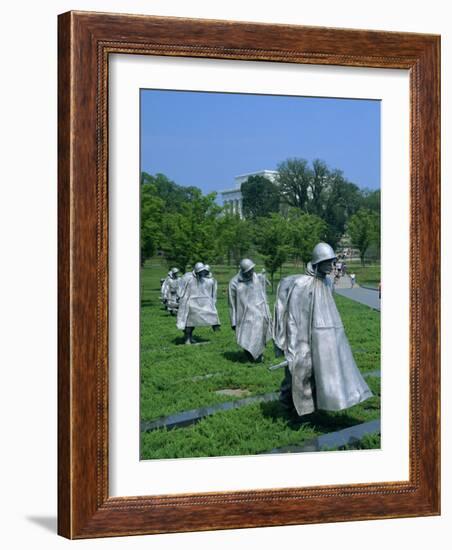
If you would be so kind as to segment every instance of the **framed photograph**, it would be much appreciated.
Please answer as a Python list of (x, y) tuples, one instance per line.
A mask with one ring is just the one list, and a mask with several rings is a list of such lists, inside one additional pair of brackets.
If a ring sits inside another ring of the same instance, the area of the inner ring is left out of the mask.
[(59, 534), (69, 538), (81, 538), (433, 515), (440, 514), (439, 233), (439, 89), (440, 37), (430, 35), (81, 12), (59, 15), (59, 386)]

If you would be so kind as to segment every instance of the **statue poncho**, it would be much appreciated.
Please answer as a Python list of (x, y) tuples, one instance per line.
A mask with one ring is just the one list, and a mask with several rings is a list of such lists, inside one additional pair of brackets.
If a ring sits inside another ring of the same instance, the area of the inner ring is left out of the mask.
[(174, 314), (178, 308), (178, 300), (181, 283), (181, 278), (177, 277), (172, 277), (168, 275), (165, 280), (162, 286), (162, 300), (169, 312)]
[(267, 343), (272, 338), (271, 317), (264, 290), (261, 282), (258, 276), (254, 273), (250, 280), (242, 279), (240, 272), (230, 280), (229, 287), (229, 309), (231, 325), (236, 327), (236, 337), (238, 345), (247, 351), (256, 359), (261, 356)]
[(165, 279), (164, 279), (162, 284), (161, 287), (161, 299), (162, 303), (166, 305), (167, 301), (168, 283), (169, 278), (170, 280), (170, 276), (169, 273)]
[(217, 287), (217, 283), (214, 278), (198, 277), (193, 273), (186, 273), (181, 280), (179, 294), (179, 305), (177, 319), (177, 328), (183, 330), (187, 327), (216, 326), (220, 324), (216, 307)]
[(298, 415), (308, 414), (317, 409), (336, 411), (348, 408), (369, 398), (372, 394), (355, 363), (344, 329), (341, 319), (333, 298), (330, 279), (317, 273), (309, 263), (306, 274), (284, 278), (278, 288), (275, 306), (274, 337), (276, 346), (284, 352), (292, 378), (292, 397)]

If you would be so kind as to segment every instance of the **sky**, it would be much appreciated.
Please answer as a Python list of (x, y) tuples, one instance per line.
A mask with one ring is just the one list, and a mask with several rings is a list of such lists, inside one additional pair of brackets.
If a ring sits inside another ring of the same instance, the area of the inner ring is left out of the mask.
[(267, 169), (276, 170), (279, 163), (289, 158), (299, 157), (311, 161), (317, 158), (324, 160), (330, 168), (342, 170), (347, 179), (362, 188), (376, 189), (380, 187), (380, 102), (376, 100), (321, 98), (202, 92), (155, 90), (141, 90), (141, 170), (151, 174), (162, 173), (180, 185), (200, 187), (204, 193), (234, 188), (234, 176)]

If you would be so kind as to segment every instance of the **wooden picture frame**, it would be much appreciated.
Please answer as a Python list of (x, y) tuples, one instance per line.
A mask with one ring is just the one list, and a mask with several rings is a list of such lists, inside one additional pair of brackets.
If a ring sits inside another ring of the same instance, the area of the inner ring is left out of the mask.
[[(59, 314), (58, 319), (58, 455), (58, 532), (65, 537), (78, 538), (298, 524), (431, 515), (440, 514), (440, 382), (439, 359), (440, 287), (440, 121), (440, 37), (431, 35), (264, 24), (81, 12), (69, 12), (59, 16), (58, 193), (59, 222), (58, 265)], [(108, 55), (120, 53), (363, 67), (408, 69), (410, 74), (410, 166), (410, 434), (409, 481), (210, 493), (110, 497), (108, 489), (108, 106)]]

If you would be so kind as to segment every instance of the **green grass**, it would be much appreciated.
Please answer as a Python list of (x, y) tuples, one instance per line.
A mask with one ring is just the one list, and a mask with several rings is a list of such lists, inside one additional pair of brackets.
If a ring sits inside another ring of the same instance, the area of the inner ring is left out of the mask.
[(347, 273), (349, 274), (353, 272), (356, 274), (356, 280), (357, 284), (377, 288), (380, 282), (381, 278), (381, 269), (379, 264), (375, 264), (362, 266), (359, 261), (348, 261), (347, 264)]
[[(278, 391), (284, 373), (282, 369), (270, 372), (267, 367), (281, 360), (275, 358), (271, 341), (267, 346), (263, 363), (255, 364), (248, 361), (243, 351), (236, 345), (234, 332), (230, 328), (227, 304), (227, 285), (236, 270), (226, 266), (212, 266), (219, 285), (217, 306), (222, 327), (216, 334), (209, 328), (196, 328), (194, 337), (205, 344), (197, 346), (183, 346), (182, 332), (176, 328), (176, 319), (163, 310), (160, 301), (160, 278), (165, 276), (166, 268), (155, 260), (146, 263), (142, 270), (141, 341), (141, 420), (151, 420), (174, 413), (233, 400), (233, 397), (216, 394), (221, 389), (246, 389), (248, 396)], [(141, 458), (165, 458), (253, 454), (288, 444), (300, 444), (308, 438), (379, 416), (379, 379), (374, 379), (372, 388), (377, 396), (344, 412), (336, 413), (317, 413), (303, 418), (303, 422), (284, 412), (278, 403), (257, 403), (238, 409), (222, 412), (206, 418), (194, 426), (168, 431), (164, 429), (142, 434)], [(364, 372), (378, 369), (380, 365), (379, 347), (380, 313), (339, 296), (335, 297), (359, 368)], [(300, 267), (286, 266), (281, 275), (303, 271)], [(269, 291), (269, 301), (272, 308), (274, 295)]]
[(297, 444), (313, 437), (318, 433), (314, 426), (292, 422), (289, 415), (280, 411), (279, 403), (255, 403), (248, 406), (230, 411), (217, 413), (192, 426), (171, 431), (163, 430), (142, 434), (142, 456), (156, 458), (199, 457), (204, 456), (229, 456), (254, 454), (289, 444)]
[(344, 325), (345, 331), (350, 343), (356, 363), (362, 372), (366, 372), (379, 369), (380, 367), (380, 313), (371, 308), (353, 301), (345, 297), (335, 294), (335, 300)]
[(381, 433), (374, 433), (372, 434), (367, 434), (358, 441), (345, 445), (334, 447), (326, 447), (321, 450), (325, 451), (339, 451), (352, 450), (375, 449), (381, 449)]

